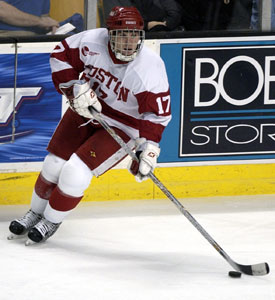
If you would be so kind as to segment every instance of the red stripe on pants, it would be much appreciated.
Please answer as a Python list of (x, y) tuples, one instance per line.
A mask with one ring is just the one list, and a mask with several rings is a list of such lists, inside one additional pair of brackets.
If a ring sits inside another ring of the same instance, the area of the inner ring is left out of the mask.
[(50, 198), (49, 202), (51, 207), (56, 210), (61, 211), (67, 211), (71, 210), (77, 206), (77, 205), (81, 200), (83, 196), (79, 197), (75, 197), (64, 194), (57, 186), (53, 191)]
[(38, 178), (37, 179), (35, 184), (35, 188), (34, 188), (37, 195), (41, 198), (47, 200), (49, 200), (52, 192), (56, 186), (56, 184), (48, 181), (43, 177), (41, 173), (40, 173)]

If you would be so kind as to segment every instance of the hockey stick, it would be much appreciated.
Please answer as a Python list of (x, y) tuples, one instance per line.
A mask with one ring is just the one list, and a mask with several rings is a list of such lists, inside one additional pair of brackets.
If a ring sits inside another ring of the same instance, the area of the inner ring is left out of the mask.
[[(269, 265), (266, 263), (261, 263), (250, 265), (245, 265), (239, 264), (232, 260), (229, 256), (218, 244), (206, 231), (196, 220), (186, 209), (172, 194), (160, 181), (151, 171), (149, 174), (150, 178), (160, 189), (177, 207), (180, 211), (204, 237), (219, 253), (234, 269), (248, 275), (252, 275), (256, 276), (265, 275), (269, 273)], [(122, 139), (119, 135), (117, 135), (113, 129), (108, 125), (98, 112), (97, 112), (91, 108), (92, 112), (94, 117), (101, 125), (114, 139), (129, 156), (134, 160), (139, 161), (135, 154)]]

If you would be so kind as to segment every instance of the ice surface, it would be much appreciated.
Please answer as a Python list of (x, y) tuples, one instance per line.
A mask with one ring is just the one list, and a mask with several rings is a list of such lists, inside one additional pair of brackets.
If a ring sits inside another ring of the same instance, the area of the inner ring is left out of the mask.
[(170, 200), (150, 201), (117, 201), (81, 203), (64, 222), (54, 236), (42, 244), (27, 247), (24, 245), (25, 239), (7, 240), (9, 221), (27, 212), (28, 206), (0, 206), (0, 300), (85, 300), (178, 300), (271, 300), (275, 300), (275, 195), (260, 196), (184, 199), (180, 201), (195, 218), (236, 263), (249, 264), (268, 262), (271, 269), (270, 275), (259, 277), (243, 275), (240, 279), (230, 278), (227, 274), (232, 268), (183, 215), (179, 211)]

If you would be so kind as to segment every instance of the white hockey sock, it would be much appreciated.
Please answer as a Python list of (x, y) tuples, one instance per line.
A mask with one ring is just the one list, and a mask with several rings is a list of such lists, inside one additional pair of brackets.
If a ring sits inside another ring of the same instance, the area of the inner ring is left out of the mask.
[(62, 211), (56, 210), (51, 207), (50, 203), (48, 203), (44, 211), (44, 217), (49, 221), (53, 223), (61, 223), (66, 216), (70, 214), (70, 212), (74, 209), (66, 211)]
[(37, 195), (35, 191), (33, 191), (31, 202), (31, 207), (32, 211), (38, 214), (43, 214), (44, 211), (47, 204), (48, 204), (48, 200), (43, 199)]

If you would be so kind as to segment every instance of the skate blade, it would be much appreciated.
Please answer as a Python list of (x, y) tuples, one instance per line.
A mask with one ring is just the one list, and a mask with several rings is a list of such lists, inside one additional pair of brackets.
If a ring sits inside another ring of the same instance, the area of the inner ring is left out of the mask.
[(11, 234), (7, 236), (8, 241), (9, 240), (12, 240), (21, 239), (26, 237), (26, 234), (18, 235), (11, 233)]
[(25, 246), (30, 246), (36, 244), (38, 244), (30, 239), (27, 239), (26, 243), (25, 241)]

